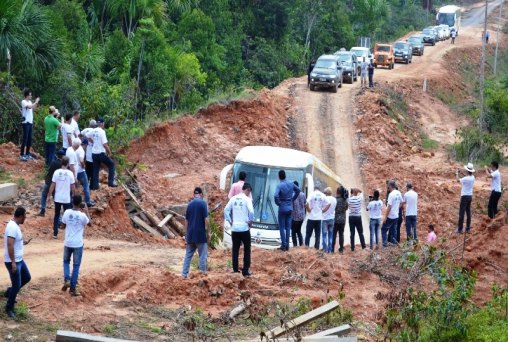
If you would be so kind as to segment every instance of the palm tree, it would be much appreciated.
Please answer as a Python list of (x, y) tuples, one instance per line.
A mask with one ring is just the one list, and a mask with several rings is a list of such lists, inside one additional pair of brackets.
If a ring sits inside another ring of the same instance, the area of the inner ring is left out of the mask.
[(0, 71), (5, 65), (10, 73), (10, 63), (12, 60), (12, 73), (19, 76), (23, 76), (28, 72), (37, 79), (40, 79), (45, 73), (55, 69), (60, 60), (59, 51), (59, 41), (52, 36), (51, 23), (43, 8), (32, 0), (0, 0)]

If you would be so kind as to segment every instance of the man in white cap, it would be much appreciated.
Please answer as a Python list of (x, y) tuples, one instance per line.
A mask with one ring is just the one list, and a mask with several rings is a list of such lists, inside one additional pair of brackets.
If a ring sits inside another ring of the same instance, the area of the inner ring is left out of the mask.
[(463, 234), (464, 214), (468, 215), (467, 216), (466, 227), (466, 233), (470, 233), (471, 223), (471, 205), (475, 178), (473, 174), (475, 173), (474, 167), (472, 163), (468, 163), (464, 167), (468, 174), (459, 179), (460, 170), (457, 168), (456, 174), (456, 178), (461, 184), (461, 196), (459, 213), (458, 228), (456, 232), (460, 234)]

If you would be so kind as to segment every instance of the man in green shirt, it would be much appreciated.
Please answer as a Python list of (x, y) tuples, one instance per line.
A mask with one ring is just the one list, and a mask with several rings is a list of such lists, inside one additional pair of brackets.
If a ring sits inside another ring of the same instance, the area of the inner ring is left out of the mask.
[(60, 128), (61, 124), (57, 118), (59, 115), (59, 111), (54, 106), (50, 106), (48, 115), (44, 118), (45, 132), (45, 154), (46, 166), (48, 167), (55, 158), (56, 149), (56, 145), (58, 137), (58, 129)]

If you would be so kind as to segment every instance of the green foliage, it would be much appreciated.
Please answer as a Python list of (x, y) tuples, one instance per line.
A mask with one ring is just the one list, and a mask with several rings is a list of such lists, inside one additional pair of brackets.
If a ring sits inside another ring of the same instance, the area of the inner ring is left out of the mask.
[(109, 323), (104, 326), (102, 330), (103, 330), (103, 333), (109, 335), (113, 335), (117, 332), (118, 328), (118, 326), (117, 325), (113, 323)]
[(495, 137), (485, 132), (480, 131), (478, 127), (467, 127), (461, 128), (458, 132), (458, 136), (461, 138), (460, 143), (455, 144), (451, 147), (456, 159), (466, 162), (469, 161), (484, 163), (489, 163), (493, 160), (503, 161), (503, 154), (499, 151), (500, 143)]
[(223, 239), (223, 230), (221, 227), (221, 225), (216, 222), (216, 217), (215, 213), (211, 213), (209, 216), (209, 224), (210, 234), (209, 245), (211, 249), (215, 249), (222, 241)]
[(427, 134), (423, 133), (421, 135), (421, 140), (422, 148), (426, 150), (436, 150), (439, 146), (439, 142), (435, 140), (430, 138)]

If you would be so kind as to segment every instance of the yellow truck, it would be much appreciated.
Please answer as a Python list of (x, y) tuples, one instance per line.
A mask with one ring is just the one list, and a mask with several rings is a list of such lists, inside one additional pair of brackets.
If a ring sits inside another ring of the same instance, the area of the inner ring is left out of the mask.
[(377, 44), (376, 42), (374, 49), (374, 65), (377, 69), (378, 66), (388, 67), (389, 69), (393, 69), (395, 64), (395, 59), (393, 46), (389, 44)]

